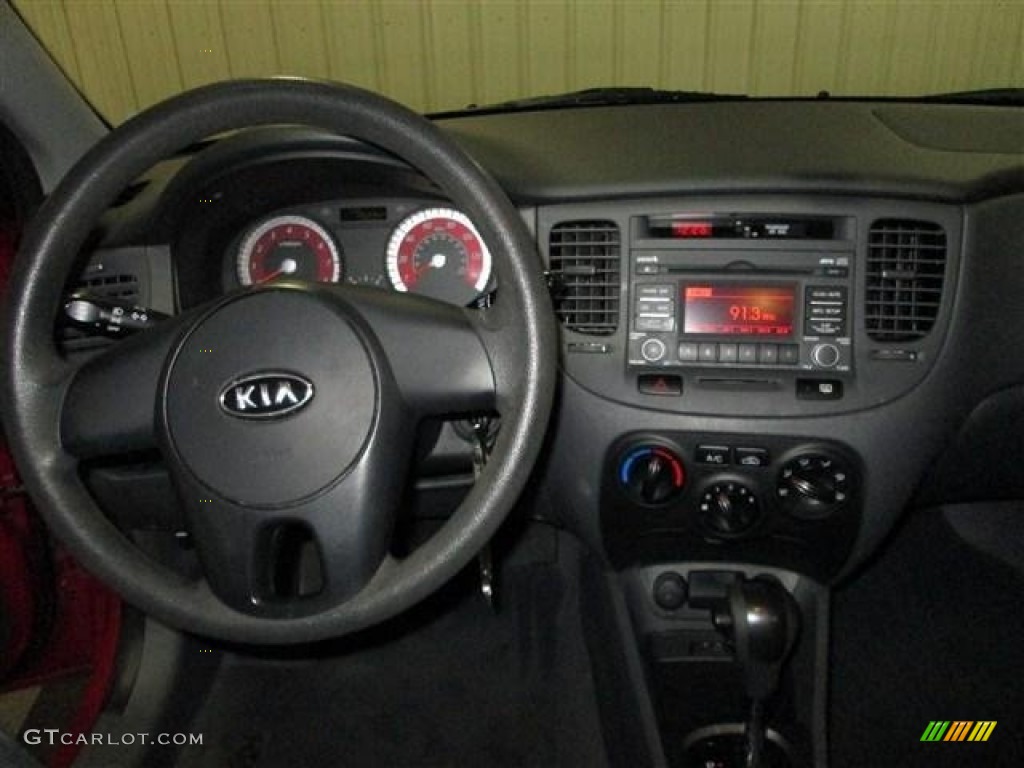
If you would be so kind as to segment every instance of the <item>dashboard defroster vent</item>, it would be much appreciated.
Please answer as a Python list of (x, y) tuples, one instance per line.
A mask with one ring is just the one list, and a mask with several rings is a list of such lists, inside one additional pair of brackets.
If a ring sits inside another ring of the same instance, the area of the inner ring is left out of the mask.
[(610, 335), (616, 331), (619, 319), (620, 293), (621, 238), (619, 228), (614, 222), (582, 220), (558, 223), (551, 230), (549, 240), (550, 272), (555, 289), (554, 301), (557, 315), (566, 327), (583, 334), (594, 335)]
[(924, 338), (933, 327), (940, 311), (945, 272), (947, 241), (945, 231), (938, 224), (921, 221), (886, 219), (874, 221), (869, 232), (866, 277), (865, 323), (868, 336), (879, 342), (902, 342)]

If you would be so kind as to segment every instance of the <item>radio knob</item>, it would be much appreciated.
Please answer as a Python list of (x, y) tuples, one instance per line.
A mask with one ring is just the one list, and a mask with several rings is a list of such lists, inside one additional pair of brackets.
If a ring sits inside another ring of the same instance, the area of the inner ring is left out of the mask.
[(644, 341), (640, 349), (641, 355), (646, 362), (655, 363), (661, 361), (665, 357), (667, 350), (665, 343), (659, 339), (653, 338)]
[(837, 346), (833, 344), (826, 343), (816, 345), (812, 351), (812, 359), (817, 366), (824, 368), (831, 368), (837, 365), (840, 359), (840, 352)]

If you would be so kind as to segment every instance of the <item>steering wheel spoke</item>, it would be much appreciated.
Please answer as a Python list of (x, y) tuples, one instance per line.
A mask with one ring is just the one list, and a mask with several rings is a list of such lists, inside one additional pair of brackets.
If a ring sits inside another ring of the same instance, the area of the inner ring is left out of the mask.
[(60, 440), (65, 450), (78, 459), (100, 458), (152, 450), (157, 446), (155, 425), (160, 377), (174, 343), (184, 324), (181, 318), (171, 318), (153, 329), (120, 342), (74, 369), (61, 407)]
[(331, 289), (333, 294), (349, 303), (367, 321), (390, 363), (397, 387), (412, 416), (452, 416), (493, 411), (495, 407), (495, 383), (491, 360), (473, 323), (471, 312), (442, 302), (417, 296), (349, 286), (336, 286)]
[(312, 497), (284, 507), (262, 508), (230, 500), (201, 484), (181, 467), (174, 478), (185, 507), (186, 518), (211, 589), (223, 602), (242, 612), (273, 617), (308, 615), (342, 603), (366, 585), (385, 558), (403, 487), (393, 479), (404, 474), (409, 457), (394, 452), (391, 441), (382, 434), (369, 445), (361, 459), (330, 487)]

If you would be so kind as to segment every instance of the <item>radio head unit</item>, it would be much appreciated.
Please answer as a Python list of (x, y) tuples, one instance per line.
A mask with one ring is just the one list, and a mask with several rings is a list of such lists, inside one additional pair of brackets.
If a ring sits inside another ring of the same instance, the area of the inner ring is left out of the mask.
[(634, 252), (629, 286), (630, 296), (628, 364), (635, 368), (690, 367), (850, 371), (853, 359), (850, 326), (851, 283), (848, 256), (805, 252), (785, 254), (786, 269), (779, 269), (778, 253), (772, 253), (774, 269), (759, 267), (767, 252), (733, 252), (732, 266), (715, 269), (693, 261), (693, 252), (677, 253), (648, 254)]

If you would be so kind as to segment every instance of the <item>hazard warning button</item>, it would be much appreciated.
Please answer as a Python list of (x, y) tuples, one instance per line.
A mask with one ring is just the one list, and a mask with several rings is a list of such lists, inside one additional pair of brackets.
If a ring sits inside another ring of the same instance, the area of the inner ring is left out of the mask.
[(640, 374), (638, 378), (638, 390), (642, 394), (661, 396), (681, 396), (683, 388), (682, 378), (678, 375), (666, 374)]

